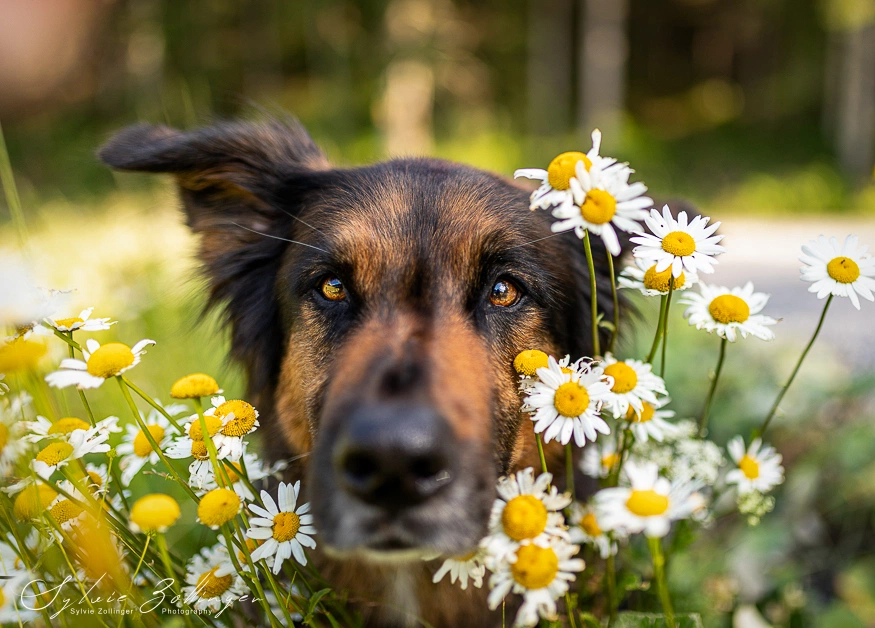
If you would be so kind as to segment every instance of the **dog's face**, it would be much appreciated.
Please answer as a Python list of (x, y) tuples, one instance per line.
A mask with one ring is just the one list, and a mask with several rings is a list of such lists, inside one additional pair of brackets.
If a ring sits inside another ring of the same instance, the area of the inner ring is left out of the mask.
[(100, 153), (105, 162), (121, 169), (176, 173), (191, 227), (202, 235), (201, 250), (215, 302), (224, 302), (232, 334), (233, 354), (247, 367), (254, 402), (261, 408), (273, 455), (307, 455), (308, 489), (323, 547), (336, 554), (401, 559), (429, 553), (460, 554), (474, 546), (485, 531), (497, 476), (510, 470), (534, 450), (529, 422), (521, 413), (513, 358), (525, 348), (586, 355), (588, 284), (581, 244), (573, 235), (551, 237), (549, 216), (528, 210), (527, 192), (504, 179), (467, 167), (435, 160), (400, 160), (358, 169), (333, 169), (297, 124), (232, 124), (185, 134), (161, 127), (134, 127), (116, 136)]

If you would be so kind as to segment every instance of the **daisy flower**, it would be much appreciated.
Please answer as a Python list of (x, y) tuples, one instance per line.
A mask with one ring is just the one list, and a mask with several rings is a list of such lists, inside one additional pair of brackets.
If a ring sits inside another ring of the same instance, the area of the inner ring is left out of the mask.
[(563, 444), (569, 443), (573, 435), (577, 446), (583, 446), (587, 439), (593, 441), (597, 438), (596, 433), (609, 434), (611, 429), (599, 415), (601, 405), (608, 400), (611, 385), (604, 380), (604, 373), (602, 368), (589, 364), (580, 365), (579, 369), (566, 368), (566, 373), (551, 355), (548, 361), (548, 367), (537, 369), (539, 381), (534, 383), (526, 398), (526, 404), (535, 411), (531, 418), (535, 423), (534, 429), (537, 434), (544, 433), (544, 441), (558, 440)]
[(561, 510), (571, 504), (571, 496), (566, 493), (560, 494), (555, 486), (551, 487), (552, 475), (544, 472), (535, 479), (533, 468), (527, 468), (514, 474), (500, 478), (497, 484), (498, 497), (494, 502), (489, 519), (488, 536), (481, 541), (481, 545), (488, 553), (486, 560), (488, 566), (503, 560), (517, 549), (522, 541), (541, 540), (555, 536), (563, 537), (567, 535)]
[(685, 290), (696, 284), (698, 280), (698, 274), (694, 272), (682, 272), (678, 277), (672, 277), (672, 268), (667, 268), (661, 272), (656, 272), (656, 264), (639, 259), (634, 259), (634, 265), (628, 265), (621, 272), (618, 278), (619, 288), (637, 289), (645, 296), (663, 296), (669, 294), (669, 281), (672, 280), (674, 293)]
[[(50, 505), (48, 509), (48, 513), (60, 527), (64, 532), (69, 533), (84, 519), (86, 512), (84, 508), (78, 504), (85, 502), (84, 497), (69, 480), (64, 480), (58, 484), (67, 494), (73, 497), (77, 501), (72, 501), (66, 497), (59, 494)], [(64, 538), (58, 535), (58, 540), (62, 541)]]
[(685, 312), (690, 324), (726, 339), (730, 342), (735, 342), (739, 333), (743, 339), (751, 335), (766, 341), (774, 340), (774, 333), (766, 327), (778, 323), (774, 318), (760, 314), (768, 301), (770, 295), (754, 292), (754, 285), (748, 281), (744, 286), (731, 289), (700, 283), (700, 292), (691, 292), (684, 296), (681, 302), (689, 306)]
[(604, 167), (599, 163), (593, 163), (588, 169), (581, 160), (576, 166), (575, 175), (569, 182), (573, 202), (560, 204), (553, 211), (553, 216), (559, 220), (550, 227), (555, 232), (572, 230), (582, 239), (587, 231), (600, 236), (609, 252), (616, 257), (620, 254), (621, 249), (614, 227), (627, 232), (636, 231), (642, 228), (638, 221), (645, 219), (647, 215), (645, 208), (651, 207), (652, 199), (644, 195), (647, 189), (641, 181), (629, 185), (628, 178), (631, 172), (628, 168)]
[(726, 482), (730, 484), (737, 484), (739, 493), (759, 492), (765, 493), (782, 483), (784, 478), (781, 455), (772, 447), (763, 444), (761, 438), (754, 439), (746, 451), (742, 436), (736, 436), (727, 444), (727, 449), (737, 468), (729, 471), (726, 476)]
[(90, 318), (94, 308), (92, 307), (81, 311), (76, 317), (62, 318), (46, 317), (45, 322), (57, 331), (64, 332), (70, 332), (79, 330), (90, 332), (108, 330), (117, 321), (111, 321), (110, 317), (102, 318)]
[(165, 456), (171, 459), (181, 459), (194, 458), (189, 467), (189, 487), (202, 489), (212, 476), (214, 472), (207, 447), (203, 438), (193, 439), (187, 435), (175, 437), (169, 446), (164, 450)]
[[(225, 464), (225, 470), (231, 483), (230, 488), (234, 490), (241, 499), (248, 501), (255, 501), (255, 496), (244, 480), (243, 470), (245, 470), (250, 484), (254, 484), (259, 481), (272, 476), (278, 478), (279, 473), (287, 467), (287, 461), (279, 460), (272, 465), (268, 466), (253, 452), (246, 452), (244, 447), (244, 453), (239, 462), (231, 462), (232, 470)], [(209, 491), (218, 487), (213, 473), (204, 476), (202, 485), (192, 487), (202, 491)]]
[[(146, 464), (154, 465), (158, 463), (160, 458), (142, 429), (136, 424), (129, 424), (125, 426), (126, 432), (116, 450), (119, 456), (119, 467), (122, 471), (121, 480), (123, 486), (127, 486)], [(164, 415), (153, 409), (145, 420), (146, 428), (154, 440), (162, 451), (166, 450), (171, 444), (176, 433), (175, 429)], [(164, 409), (173, 416), (186, 408), (180, 405), (171, 405)]]
[(604, 478), (608, 476), (613, 468), (619, 461), (619, 455), (616, 450), (616, 444), (612, 439), (604, 438), (596, 441), (585, 446), (579, 464), (580, 469), (585, 475), (595, 478)]
[(163, 533), (180, 518), (181, 512), (178, 502), (170, 496), (162, 493), (152, 493), (139, 498), (131, 507), (129, 519), (129, 527), (135, 534), (158, 532)]
[(593, 501), (599, 523), (604, 529), (619, 530), (630, 534), (642, 532), (649, 537), (664, 537), (669, 531), (672, 521), (688, 517), (702, 506), (701, 497), (694, 493), (696, 486), (689, 484), (674, 484), (667, 479), (658, 475), (658, 468), (656, 464), (650, 463), (639, 465), (633, 462), (627, 462), (623, 470), (632, 486), (603, 489), (596, 494)]
[(76, 417), (64, 417), (53, 422), (42, 416), (37, 416), (34, 421), (25, 421), (20, 423), (26, 432), (22, 439), (29, 443), (37, 443), (47, 438), (52, 438), (57, 436), (66, 437), (75, 430), (88, 430), (91, 426), (88, 422)]
[(573, 502), (570, 507), (569, 523), (571, 527), (569, 531), (571, 542), (579, 545), (586, 544), (594, 546), (598, 551), (601, 558), (605, 559), (612, 554), (616, 554), (618, 547), (616, 542), (612, 541), (606, 532), (599, 524), (595, 510), (592, 506)]
[(95, 340), (89, 338), (83, 351), (83, 360), (68, 358), (62, 361), (59, 370), (47, 375), (46, 380), (52, 387), (63, 388), (75, 385), (80, 389), (98, 388), (108, 378), (120, 375), (138, 364), (147, 346), (154, 345), (155, 341), (147, 339), (141, 340), (131, 348), (122, 343), (115, 342), (101, 345)]
[(438, 583), (449, 573), (451, 584), (455, 584), (458, 579), (461, 590), (466, 590), (470, 579), (474, 587), (481, 589), (486, 570), (484, 562), (485, 554), (483, 548), (478, 548), (465, 555), (447, 558), (443, 562), (441, 566), (433, 576), (432, 583)]
[(23, 428), (23, 422), (18, 421), (16, 416), (9, 412), (4, 411), (0, 408), (0, 477), (9, 478), (17, 461), (26, 448), (27, 444), (22, 438)]
[(676, 426), (665, 420), (676, 415), (674, 411), (660, 409), (670, 402), (670, 397), (663, 397), (655, 404), (646, 401), (642, 402), (642, 409), (640, 413), (630, 406), (626, 413), (625, 418), (637, 441), (647, 441), (649, 437), (660, 442), (677, 431)]
[[(60, 468), (72, 461), (93, 453), (105, 453), (111, 448), (107, 442), (111, 430), (105, 429), (105, 425), (99, 424), (86, 430), (78, 429), (73, 431), (63, 440), (53, 442), (43, 448), (31, 462), (31, 469), (44, 479), (48, 479), (56, 469)], [(116, 421), (116, 417), (110, 417)]]
[(584, 560), (572, 558), (580, 548), (561, 539), (553, 539), (548, 542), (527, 541), (506, 561), (500, 562), (490, 579), (491, 590), (488, 599), (489, 608), (495, 610), (510, 591), (523, 596), (523, 602), (516, 615), (514, 626), (534, 627), (541, 618), (552, 620), (558, 619), (556, 601), (569, 590), (569, 583), (576, 579), (575, 573), (583, 570), (585, 566)]
[(309, 514), (310, 504), (306, 503), (295, 509), (300, 489), (300, 480), (293, 485), (280, 482), (278, 489), (279, 506), (266, 491), (261, 491), (261, 498), (265, 508), (249, 503), (249, 509), (258, 516), (250, 519), (251, 527), (247, 531), (246, 536), (257, 541), (265, 541), (251, 555), (254, 562), (270, 556), (274, 557), (273, 573), (278, 574), (284, 561), (292, 556), (302, 565), (307, 565), (307, 560), (303, 547), (315, 548), (316, 544), (311, 535), (317, 533), (312, 524), (313, 517)]
[(198, 611), (210, 610), (218, 612), (240, 599), (248, 590), (245, 583), (235, 570), (225, 547), (221, 545), (216, 545), (211, 548), (204, 548), (190, 560), (186, 567), (186, 586), (182, 588), (183, 603)]
[(33, 581), (33, 576), (26, 573), (18, 573), (7, 579), (0, 581), (0, 624), (28, 625), (38, 617), (38, 611), (29, 609), (23, 605), (22, 598), (28, 599), (33, 608), (40, 608), (33, 592), (27, 592), (22, 595), (23, 591)]
[(636, 232), (638, 237), (631, 238), (632, 242), (640, 245), (633, 250), (633, 256), (655, 266), (655, 272), (660, 273), (671, 267), (673, 277), (679, 277), (684, 271), (710, 274), (714, 272), (713, 265), (717, 263), (714, 257), (725, 250), (719, 243), (725, 236), (712, 234), (720, 227), (720, 221), (707, 227), (710, 217), (697, 216), (688, 222), (686, 211), (681, 211), (676, 221), (672, 216), (669, 207), (664, 205), (662, 215), (655, 209), (651, 209), (650, 215), (643, 220), (652, 233)]
[(613, 382), (605, 406), (609, 408), (615, 418), (624, 417), (631, 406), (639, 415), (643, 410), (643, 402), (657, 404), (657, 394), (666, 396), (667, 392), (663, 379), (652, 372), (652, 366), (648, 363), (634, 359), (618, 360), (609, 353), (604, 356), (604, 375), (612, 378)]
[(809, 292), (816, 293), (819, 300), (830, 294), (841, 297), (848, 297), (856, 309), (861, 309), (857, 294), (870, 301), (875, 300), (875, 258), (868, 254), (868, 246), (858, 247), (858, 237), (851, 235), (847, 236), (842, 246), (834, 236), (828, 240), (821, 234), (817, 240), (813, 240), (802, 247), (803, 255), (799, 259), (805, 266), (801, 268), (802, 280), (813, 284), (809, 287)]
[(88, 477), (88, 485), (94, 495), (102, 495), (107, 492), (109, 481), (109, 469), (107, 464), (96, 465), (91, 463), (86, 463), (86, 474)]

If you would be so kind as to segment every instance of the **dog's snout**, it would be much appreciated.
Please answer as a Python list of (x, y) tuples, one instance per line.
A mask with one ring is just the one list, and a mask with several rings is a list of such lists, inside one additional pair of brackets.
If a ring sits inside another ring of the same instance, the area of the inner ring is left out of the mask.
[(446, 420), (437, 411), (427, 406), (403, 404), (372, 404), (357, 409), (348, 417), (344, 432), (338, 440), (334, 452), (334, 467), (343, 488), (365, 502), (392, 511), (414, 506), (425, 501), (449, 485), (453, 480), (452, 455), (454, 436)]

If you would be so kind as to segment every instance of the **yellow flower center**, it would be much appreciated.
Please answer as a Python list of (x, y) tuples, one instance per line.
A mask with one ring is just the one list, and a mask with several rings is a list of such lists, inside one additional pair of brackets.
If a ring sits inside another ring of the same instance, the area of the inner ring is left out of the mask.
[(4, 449), (8, 443), (9, 439), (9, 432), (8, 427), (4, 424), (0, 422), (0, 452)]
[(198, 516), (202, 523), (210, 527), (217, 527), (232, 520), (240, 510), (241, 504), (240, 499), (234, 491), (226, 488), (218, 488), (212, 490), (202, 497), (197, 510)]
[(93, 376), (105, 379), (117, 375), (124, 369), (130, 366), (134, 363), (135, 357), (130, 348), (126, 345), (122, 343), (108, 343), (101, 346), (92, 354), (87, 362), (87, 372)]
[(181, 514), (179, 504), (169, 495), (157, 493), (144, 496), (135, 502), (130, 513), (130, 520), (138, 526), (142, 532), (162, 531), (176, 522)]
[(725, 294), (717, 297), (712, 300), (708, 307), (709, 312), (716, 321), (723, 324), (736, 323), (743, 323), (750, 317), (750, 310), (749, 306), (745, 300), (737, 296), (729, 294)]
[(192, 440), (191, 450), (193, 457), (199, 460), (205, 460), (209, 459), (209, 455), (208, 450), (204, 441), (198, 441)]
[(0, 373), (9, 373), (24, 370), (35, 369), (40, 358), (46, 353), (47, 349), (46, 345), (40, 342), (22, 339), (17, 339), (0, 347)]
[[(149, 441), (143, 430), (139, 430), (133, 441), (133, 451), (138, 457), (145, 458), (149, 456), (154, 450), (153, 446)], [(165, 435), (165, 430), (162, 426), (155, 424), (147, 425), (148, 431), (156, 443), (160, 444)]]
[(572, 151), (560, 154), (552, 160), (548, 167), (548, 182), (553, 189), (560, 190), (567, 190), (570, 186), (570, 179), (575, 177), (575, 169), (578, 162), (582, 161), (587, 171), (591, 168), (592, 162), (585, 154), (581, 152)]
[(71, 318), (55, 319), (55, 325), (60, 328), (71, 329), (74, 325), (84, 323), (83, 319), (79, 317), (69, 317)]
[(300, 527), (300, 518), (295, 512), (281, 512), (274, 516), (273, 521), (272, 534), (274, 539), (280, 543), (292, 540), (297, 533)]
[(224, 468), (228, 476), (229, 481), (233, 484), (240, 480), (240, 475), (242, 472), (241, 467), (241, 463), (234, 463), (230, 463), (230, 467), (226, 465)]
[(595, 515), (592, 513), (588, 513), (581, 519), (581, 527), (589, 536), (594, 537), (600, 536), (603, 532), (597, 522)]
[(0, 608), (4, 607), (6, 603), (6, 598), (3, 592), (3, 588), (0, 588)]
[(545, 588), (554, 580), (559, 570), (559, 560), (553, 549), (541, 547), (533, 544), (529, 544), (518, 548), (516, 562), (511, 565), (511, 571), (515, 581), (527, 589), (534, 590)]
[(602, 463), (603, 467), (607, 469), (611, 469), (618, 463), (620, 459), (619, 454), (615, 453), (611, 453), (606, 455), (602, 457)]
[(81, 419), (73, 417), (66, 417), (60, 419), (51, 425), (47, 431), (48, 434), (60, 434), (67, 435), (76, 430), (86, 430), (91, 427), (88, 423)]
[(16, 498), (13, 505), (13, 513), (18, 520), (23, 522), (28, 521), (40, 515), (43, 511), (47, 509), (53, 500), (57, 497), (57, 493), (47, 485), (41, 484), (36, 485), (32, 484), (20, 493)]
[(548, 368), (548, 357), (545, 352), (538, 350), (526, 350), (519, 353), (515, 358), (513, 364), (514, 368), (519, 375), (535, 376), (538, 368)]
[(759, 464), (757, 460), (745, 454), (739, 462), (738, 465), (741, 470), (747, 478), (751, 480), (759, 478)]
[(628, 409), (625, 417), (627, 421), (643, 423), (652, 420), (656, 409), (649, 403), (643, 400), (642, 405), (642, 411), (639, 415), (631, 406)]
[(845, 284), (852, 283), (858, 279), (860, 275), (860, 270), (858, 264), (850, 258), (841, 256), (833, 259), (827, 264), (827, 271), (830, 277), (836, 281)]
[(81, 515), (84, 509), (71, 501), (67, 499), (62, 499), (52, 506), (49, 512), (58, 524), (63, 524)]
[(626, 503), (628, 510), (637, 516), (644, 517), (656, 516), (664, 514), (669, 509), (669, 501), (668, 497), (657, 493), (651, 489), (646, 490), (633, 490)]
[(510, 500), (503, 509), (501, 519), (504, 532), (509, 537), (517, 541), (534, 538), (545, 530), (548, 518), (548, 511), (542, 502), (534, 496), (526, 494), (518, 496)]
[(216, 415), (221, 417), (234, 413), (234, 418), (226, 423), (220, 432), (227, 436), (242, 436), (249, 433), (253, 428), (257, 418), (253, 406), (246, 402), (241, 400), (231, 400), (223, 403), (216, 408)]
[(590, 398), (586, 388), (574, 382), (568, 382), (561, 385), (556, 391), (554, 397), (554, 405), (558, 413), (563, 416), (568, 418), (577, 417), (584, 413), (588, 407), (590, 402)]
[(74, 449), (72, 445), (66, 442), (56, 442), (47, 446), (38, 453), (35, 459), (51, 466), (56, 466), (62, 461), (66, 460), (72, 453)]
[(608, 223), (615, 216), (617, 203), (615, 198), (609, 193), (603, 190), (597, 189), (588, 191), (580, 212), (587, 222), (598, 225)]
[[(212, 437), (216, 435), (222, 426), (222, 420), (216, 416), (210, 415), (205, 415), (204, 418), (209, 436)], [(200, 418), (198, 417), (190, 424), (188, 432), (190, 438), (194, 441), (204, 441), (204, 437), (201, 426)]]
[(638, 381), (637, 373), (634, 369), (624, 362), (617, 362), (607, 366), (604, 370), (605, 375), (613, 377), (614, 381), (612, 392), (620, 394), (630, 392), (636, 388)]
[[(246, 546), (247, 550), (250, 554), (264, 541), (246, 538)], [(237, 549), (237, 557), (241, 563), (247, 563), (246, 555), (242, 549)]]
[(694, 239), (688, 233), (681, 231), (675, 231), (667, 234), (662, 240), (662, 246), (663, 250), (673, 255), (681, 257), (688, 256), (695, 252), (696, 246)]
[(194, 373), (181, 378), (174, 383), (171, 389), (171, 397), (178, 398), (191, 398), (204, 397), (214, 395), (219, 392), (219, 388), (215, 379), (207, 374), (199, 373)]
[[(656, 265), (652, 265), (645, 273), (643, 283), (646, 289), (654, 290), (665, 293), (669, 291), (669, 282), (672, 277), (672, 268), (670, 266), (661, 272), (656, 272)], [(685, 274), (682, 272), (679, 277), (673, 278), (673, 289), (677, 290), (681, 288), (685, 285)]]
[(219, 565), (209, 571), (204, 573), (198, 578), (195, 589), (198, 595), (202, 598), (207, 599), (219, 597), (227, 591), (231, 586), (233, 582), (233, 578), (232, 574), (228, 574), (221, 576), (216, 576)]
[(99, 490), (103, 485), (103, 479), (96, 471), (90, 470), (92, 471), (86, 471), (91, 485)]

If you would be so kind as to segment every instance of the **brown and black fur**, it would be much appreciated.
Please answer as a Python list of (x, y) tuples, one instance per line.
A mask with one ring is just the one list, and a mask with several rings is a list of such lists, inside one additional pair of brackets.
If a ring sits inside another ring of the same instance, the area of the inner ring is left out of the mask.
[[(497, 618), (486, 610), (485, 591), (429, 582), (439, 562), (424, 563), (411, 552), (467, 553), (484, 533), (498, 475), (526, 466), (539, 466), (530, 420), (520, 413), (513, 357), (524, 349), (539, 348), (555, 355), (590, 356), (590, 285), (582, 244), (573, 234), (551, 235), (549, 213), (528, 210), (528, 190), (504, 178), (466, 166), (435, 159), (399, 159), (360, 168), (333, 168), (297, 121), (288, 120), (259, 123), (225, 123), (187, 133), (160, 126), (138, 125), (118, 133), (100, 152), (100, 158), (115, 169), (175, 174), (190, 228), (200, 236), (200, 258), (209, 281), (210, 303), (224, 308), (234, 356), (248, 372), (250, 399), (262, 412), (262, 437), (272, 458), (302, 457), (293, 474), (306, 478), (307, 498), (314, 503), (319, 545), (314, 559), (329, 582), (361, 601), (366, 620), (375, 625), (405, 625), (420, 618), (436, 626), (487, 625)], [(453, 484), (422, 505), (388, 514), (357, 503), (337, 487), (331, 453), (347, 416), (375, 398), (432, 407), (446, 419), (454, 454)], [(511, 308), (491, 305), (488, 289), (500, 278), (513, 280), (523, 295)], [(597, 238), (594, 244), (602, 310), (612, 316), (604, 250)], [(341, 278), (349, 294), (346, 302), (327, 301), (318, 290), (327, 274)]]

